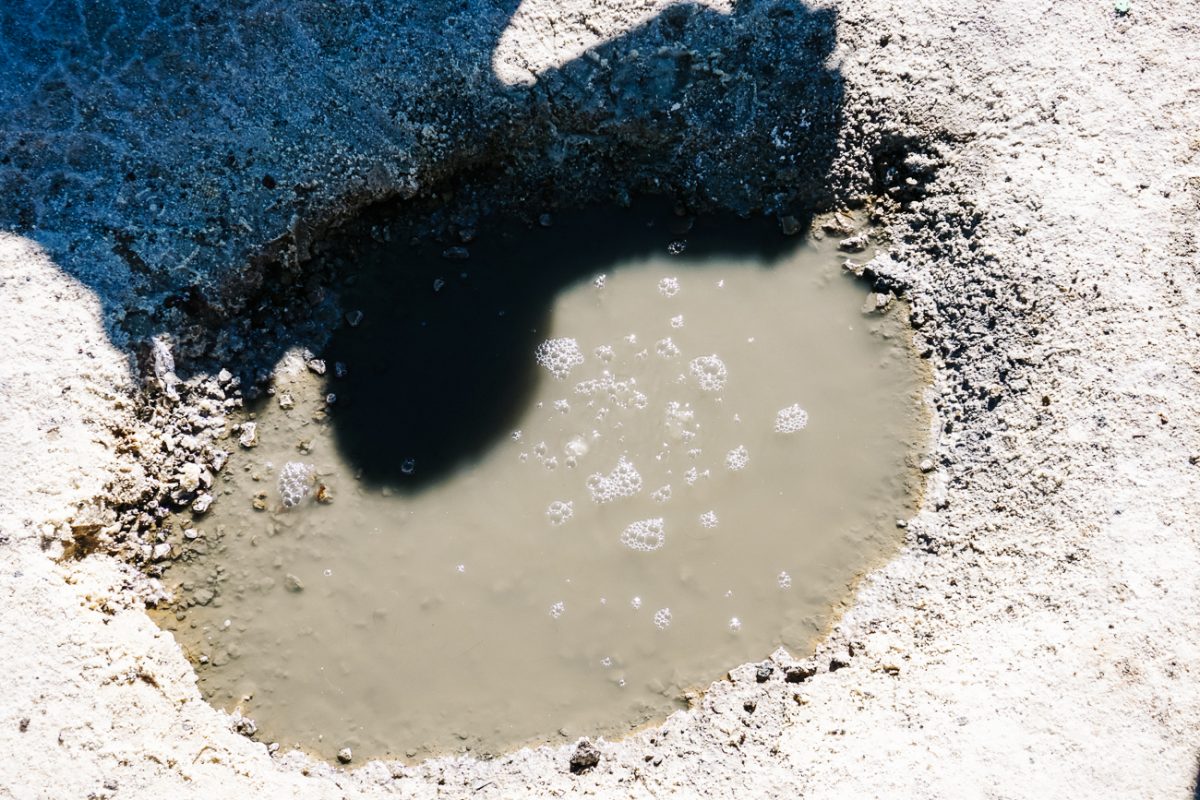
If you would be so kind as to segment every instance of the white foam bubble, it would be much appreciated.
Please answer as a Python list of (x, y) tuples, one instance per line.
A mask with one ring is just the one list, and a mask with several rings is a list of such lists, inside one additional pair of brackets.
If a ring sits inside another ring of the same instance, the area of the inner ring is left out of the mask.
[(689, 370), (702, 390), (708, 392), (717, 392), (724, 388), (727, 378), (727, 370), (723, 361), (716, 354), (694, 358), (689, 364)]
[(587, 454), (589, 447), (584, 437), (578, 435), (571, 438), (564, 447), (565, 453), (569, 456), (577, 458)]
[(671, 486), (667, 484), (653, 491), (650, 496), (656, 503), (666, 503), (671, 499), (672, 491)]
[(729, 622), (729, 629), (733, 632), (739, 632), (742, 627), (742, 623), (738, 617), (732, 617)]
[(602, 289), (605, 287), (607, 278), (606, 274), (599, 274), (594, 278), (592, 282), (594, 287), (598, 289)]
[(718, 526), (719, 522), (716, 512), (711, 510), (701, 514), (699, 518), (700, 524), (705, 528), (714, 528)]
[(808, 426), (808, 413), (798, 404), (794, 404), (779, 411), (775, 421), (775, 431), (779, 433), (792, 433), (797, 432)]
[(535, 353), (537, 363), (545, 368), (558, 380), (565, 379), (573, 368), (584, 363), (584, 356), (576, 340), (572, 338), (563, 338), (548, 339), (539, 345)]
[(680, 288), (678, 277), (663, 277), (658, 284), (658, 289), (659, 293), (668, 298), (673, 297), (679, 292)]
[(631, 607), (635, 610), (641, 609), (642, 604), (642, 598), (636, 596), (631, 599)]
[(561, 413), (567, 413), (570, 411), (570, 407), (569, 402), (565, 399), (559, 399), (554, 402), (555, 409)]
[(562, 600), (552, 605), (549, 613), (552, 618), (557, 619), (565, 612), (565, 604)]
[(678, 329), (683, 327), (684, 323), (684, 316), (682, 314), (674, 316), (670, 320), (670, 324), (672, 328)]
[(689, 404), (672, 401), (667, 404), (665, 425), (668, 435), (675, 440), (689, 441), (695, 436), (699, 426), (695, 419), (695, 414)]
[(655, 351), (660, 358), (668, 359), (678, 357), (681, 351), (669, 336), (658, 341), (655, 346)]
[(615, 357), (615, 350), (609, 345), (600, 345), (595, 348), (593, 352), (596, 358), (604, 362), (609, 362)]
[(664, 608), (658, 610), (655, 614), (653, 620), (656, 627), (661, 630), (664, 630), (670, 626), (672, 619), (672, 615), (669, 608)]
[(599, 473), (594, 473), (587, 478), (586, 485), (595, 503), (606, 503), (620, 498), (627, 497), (637, 494), (642, 488), (643, 482), (642, 477), (633, 464), (622, 455), (615, 468), (607, 475)]
[(748, 452), (745, 446), (740, 445), (726, 453), (725, 462), (727, 468), (732, 471), (739, 471), (744, 469), (748, 464)]
[(643, 552), (650, 552), (660, 549), (665, 542), (664, 518), (651, 518), (633, 522), (626, 527), (621, 536), (621, 543), (632, 550)]
[(282, 499), (282, 503), (285, 508), (291, 508), (298, 505), (311, 494), (315, 475), (314, 466), (298, 462), (287, 462), (280, 471), (278, 479), (277, 487)]
[(549, 505), (545, 513), (550, 522), (554, 526), (561, 526), (571, 519), (574, 513), (573, 501), (562, 501), (556, 500)]
[(786, 590), (790, 588), (792, 584), (792, 579), (789, 573), (785, 571), (781, 571), (777, 578), (777, 582), (779, 589)]

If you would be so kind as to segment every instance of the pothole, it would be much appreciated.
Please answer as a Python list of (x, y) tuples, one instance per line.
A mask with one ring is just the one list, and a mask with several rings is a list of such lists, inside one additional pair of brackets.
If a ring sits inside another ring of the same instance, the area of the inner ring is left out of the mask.
[(664, 716), (727, 669), (785, 646), (799, 653), (810, 648), (860, 574), (889, 555), (899, 542), (897, 522), (915, 511), (920, 485), (916, 446), (926, 435), (921, 364), (911, 349), (905, 307), (845, 275), (846, 248), (860, 252), (870, 241), (843, 216), (826, 221), (833, 234), (798, 244), (744, 222), (681, 218), (638, 209), (544, 218), (540, 226), (495, 225), (461, 247), (410, 243), (405, 236), (361, 244), (339, 296), (346, 318), (321, 353), (291, 352), (276, 369), (272, 394), (250, 408), (229, 433), (231, 457), (212, 490), (218, 499), (206, 513), (181, 524), (180, 556), (165, 578), (175, 601), (154, 613), (196, 664), (202, 690), (215, 705), (256, 719), (259, 738), (302, 747), (330, 759), (345, 746), (360, 756), (417, 757), (466, 749), (482, 754), (575, 735), (616, 735)]

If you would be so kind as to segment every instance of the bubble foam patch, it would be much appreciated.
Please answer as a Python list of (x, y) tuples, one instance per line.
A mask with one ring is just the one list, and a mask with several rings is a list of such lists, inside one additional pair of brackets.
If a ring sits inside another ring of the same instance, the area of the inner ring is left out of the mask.
[(808, 413), (798, 404), (794, 404), (786, 408), (780, 410), (777, 414), (774, 426), (776, 432), (785, 434), (797, 432), (807, 427), (808, 423)]
[(558, 380), (565, 379), (572, 369), (584, 363), (584, 357), (576, 339), (564, 337), (547, 340), (540, 344), (535, 353), (537, 363), (546, 369)]
[(727, 378), (727, 367), (716, 354), (694, 358), (689, 364), (689, 370), (701, 389), (706, 392), (718, 392), (724, 388)]
[(651, 552), (659, 549), (665, 544), (665, 524), (663, 518), (651, 518), (633, 522), (626, 527), (621, 536), (621, 543), (630, 549), (641, 552)]
[(315, 471), (313, 466), (299, 462), (287, 462), (280, 471), (277, 486), (284, 508), (292, 508), (298, 505), (312, 493)]
[(600, 473), (594, 473), (587, 478), (586, 485), (595, 503), (608, 503), (620, 498), (629, 497), (638, 493), (642, 489), (643, 481), (641, 475), (632, 463), (621, 455), (615, 468), (607, 476)]

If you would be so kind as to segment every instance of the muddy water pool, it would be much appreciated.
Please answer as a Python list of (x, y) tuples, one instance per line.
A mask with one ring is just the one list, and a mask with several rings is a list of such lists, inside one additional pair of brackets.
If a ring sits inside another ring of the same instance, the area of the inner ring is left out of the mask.
[(466, 749), (487, 754), (531, 742), (587, 735), (617, 735), (680, 708), (682, 695), (783, 644), (802, 656), (847, 597), (855, 578), (892, 552), (919, 493), (918, 448), (926, 432), (922, 370), (910, 347), (903, 306), (864, 314), (868, 288), (845, 275), (836, 237), (797, 243), (747, 223), (686, 220), (636, 210), (577, 215), (530, 229), (498, 228), (459, 248), (382, 242), (362, 248), (358, 273), (340, 290), (348, 319), (320, 354), (290, 353), (277, 368), (273, 395), (246, 412), (250, 428), (230, 428), (230, 458), (211, 512), (190, 522), (187, 550), (166, 576), (177, 600), (157, 615), (196, 664), (202, 690), (214, 704), (256, 719), (262, 739), (303, 747), (327, 758), (350, 746), (356, 757), (414, 757)]

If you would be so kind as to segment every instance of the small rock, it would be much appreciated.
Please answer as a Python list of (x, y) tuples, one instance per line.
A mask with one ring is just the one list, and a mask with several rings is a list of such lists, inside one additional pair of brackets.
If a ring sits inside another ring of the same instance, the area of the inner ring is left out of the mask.
[(809, 665), (796, 665), (787, 668), (785, 672), (785, 681), (789, 683), (802, 683), (816, 674), (816, 668)]
[(756, 673), (756, 681), (759, 683), (763, 683), (769, 680), (774, 671), (774, 666), (769, 662), (764, 662), (758, 666)]
[(826, 232), (832, 235), (845, 236), (849, 234), (853, 231), (853, 220), (849, 217), (840, 213), (835, 213), (833, 217), (823, 223), (821, 227)]
[(858, 253), (866, 249), (869, 243), (869, 237), (864, 233), (856, 236), (844, 239), (838, 245), (840, 251), (847, 252)]
[(465, 247), (461, 246), (454, 246), (444, 249), (442, 257), (449, 260), (467, 260), (470, 256), (469, 250)]
[(207, 513), (214, 499), (212, 495), (208, 493), (202, 493), (192, 502), (192, 509), (194, 513), (199, 514)]
[(849, 662), (838, 657), (834, 657), (830, 659), (829, 667), (829, 671), (833, 672), (849, 666)]
[(239, 444), (244, 448), (251, 448), (257, 446), (258, 442), (257, 431), (257, 424), (253, 422), (246, 422), (241, 424), (241, 430), (239, 438)]
[(197, 530), (193, 528), (188, 528), (183, 532), (184, 537), (189, 540), (194, 540), (198, 538), (199, 534)]
[(171, 549), (171, 544), (165, 542), (154, 545), (152, 551), (152, 556), (153, 560), (158, 561), (164, 560), (170, 555)]
[(248, 737), (253, 736), (257, 731), (257, 726), (254, 720), (244, 717), (239, 711), (235, 711), (231, 718), (231, 725), (234, 731), (239, 734)]
[(582, 739), (578, 744), (576, 749), (570, 760), (569, 766), (571, 774), (580, 774), (595, 768), (599, 763), (601, 755), (599, 750), (587, 739)]
[(211, 589), (207, 587), (201, 587), (193, 593), (192, 598), (197, 605), (204, 606), (208, 605), (215, 597), (215, 592)]
[(193, 462), (190, 462), (183, 465), (178, 473), (177, 478), (180, 488), (189, 492), (196, 490), (199, 486), (202, 469), (200, 465)]
[(352, 751), (348, 746), (338, 751), (337, 756), (338, 761), (343, 764), (349, 764), (352, 760)]
[(325, 484), (319, 484), (317, 487), (315, 497), (318, 503), (325, 504), (329, 504), (333, 502), (333, 496), (331, 492)]
[(348, 370), (345, 364), (341, 362), (335, 362), (334, 368), (335, 372), (335, 376), (338, 378), (343, 378), (348, 374)]
[(231, 381), (233, 376), (227, 369), (221, 369), (217, 376), (218, 383), (223, 386)]
[(793, 216), (789, 215), (780, 218), (779, 222), (781, 230), (784, 235), (790, 236), (794, 235), (800, 231), (800, 222)]
[(926, 458), (921, 461), (919, 465), (919, 469), (924, 473), (928, 473), (933, 471), (934, 467), (934, 463), (930, 459)]
[(252, 505), (255, 510), (261, 511), (267, 509), (267, 496), (266, 492), (260, 492), (256, 493), (252, 499)]
[(347, 323), (352, 327), (356, 327), (362, 322), (364, 315), (362, 311), (358, 310), (354, 310), (347, 313), (345, 316)]
[(294, 399), (290, 392), (280, 392), (277, 398), (279, 407), (283, 410), (291, 410), (294, 406)]
[(298, 593), (304, 590), (304, 583), (296, 576), (290, 573), (285, 576), (284, 585), (287, 590), (294, 593)]
[(544, 228), (548, 228), (552, 226), (553, 222), (551, 214), (547, 213), (542, 213), (539, 218), (539, 225)]
[(27, 731), (31, 721), (29, 717), (23, 717), (19, 722), (19, 731), (23, 733)]
[(324, 360), (315, 358), (307, 361), (307, 366), (310, 371), (318, 375), (324, 375), (326, 372), (326, 364)]

